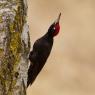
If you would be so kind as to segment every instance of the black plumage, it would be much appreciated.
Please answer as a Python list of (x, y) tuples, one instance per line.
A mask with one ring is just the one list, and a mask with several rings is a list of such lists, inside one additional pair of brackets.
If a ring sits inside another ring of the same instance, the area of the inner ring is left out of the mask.
[(45, 64), (47, 60), (48, 56), (49, 57), (53, 44), (53, 37), (58, 34), (60, 27), (59, 28), (59, 23), (60, 15), (62, 14), (60, 14), (56, 22), (53, 23), (49, 28), (47, 33), (42, 37), (35, 42), (33, 46), (33, 50), (31, 51), (29, 55), (29, 59), (31, 62), (30, 66), (28, 70), (28, 76), (27, 87), (32, 84), (41, 70)]

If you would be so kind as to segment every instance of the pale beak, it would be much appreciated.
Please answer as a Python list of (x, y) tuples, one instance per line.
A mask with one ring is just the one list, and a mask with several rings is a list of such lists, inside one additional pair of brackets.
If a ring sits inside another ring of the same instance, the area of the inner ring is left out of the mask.
[(60, 13), (56, 21), (54, 22), (57, 23), (60, 21), (61, 13)]

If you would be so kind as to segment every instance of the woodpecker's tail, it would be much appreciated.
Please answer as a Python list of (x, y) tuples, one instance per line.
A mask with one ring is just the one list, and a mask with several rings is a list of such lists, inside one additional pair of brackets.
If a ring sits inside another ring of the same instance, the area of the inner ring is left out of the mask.
[(28, 78), (27, 83), (27, 87), (32, 84), (33, 81), (32, 76), (33, 78), (32, 73), (32, 69), (33, 65), (30, 64), (28, 71)]
[(30, 64), (28, 71), (28, 77), (27, 84), (27, 88), (29, 85), (33, 85), (32, 84), (36, 78), (39, 72), (38, 73), (39, 66), (36, 66), (39, 64), (33, 63), (35, 64)]

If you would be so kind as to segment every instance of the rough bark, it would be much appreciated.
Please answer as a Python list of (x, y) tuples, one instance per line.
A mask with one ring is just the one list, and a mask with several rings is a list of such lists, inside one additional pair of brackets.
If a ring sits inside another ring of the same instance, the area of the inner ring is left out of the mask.
[(28, 26), (27, 23), (26, 19), (27, 15), (27, 1), (25, 0), (0, 0), (0, 95), (26, 95), (27, 76), (28, 64), (28, 56), (30, 47)]

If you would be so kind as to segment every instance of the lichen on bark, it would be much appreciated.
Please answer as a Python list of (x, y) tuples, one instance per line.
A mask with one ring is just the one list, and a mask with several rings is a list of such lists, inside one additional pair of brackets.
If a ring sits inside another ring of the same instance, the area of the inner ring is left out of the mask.
[(27, 7), (26, 0), (3, 0), (1, 1), (0, 2), (0, 95), (26, 95), (26, 91), (27, 79), (28, 61), (28, 55), (30, 48), (30, 41), (28, 27), (26, 18), (27, 16)]

